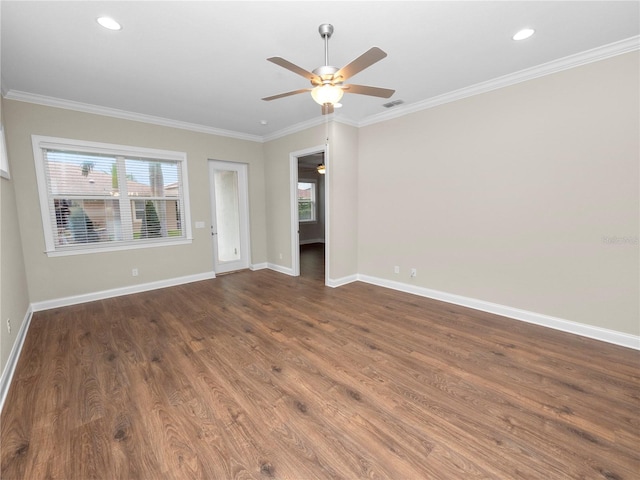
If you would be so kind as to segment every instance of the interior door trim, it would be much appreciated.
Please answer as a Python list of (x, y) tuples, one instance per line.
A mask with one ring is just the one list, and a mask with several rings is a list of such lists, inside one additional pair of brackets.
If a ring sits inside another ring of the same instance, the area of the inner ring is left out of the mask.
[(290, 152), (290, 215), (291, 229), (290, 233), (291, 243), (291, 270), (293, 276), (300, 276), (300, 254), (299, 231), (298, 204), (298, 192), (297, 188), (298, 180), (298, 158), (317, 153), (324, 153), (324, 161), (326, 169), (324, 183), (325, 223), (325, 285), (328, 285), (330, 266), (329, 257), (330, 259), (330, 207), (330, 170), (329, 146), (327, 144), (306, 148), (306, 149)]

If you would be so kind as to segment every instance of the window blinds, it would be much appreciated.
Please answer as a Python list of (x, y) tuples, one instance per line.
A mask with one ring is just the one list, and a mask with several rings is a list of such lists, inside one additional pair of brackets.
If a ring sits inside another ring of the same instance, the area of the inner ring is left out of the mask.
[(185, 238), (183, 185), (181, 175), (182, 169), (179, 161), (108, 155), (66, 150), (44, 149), (43, 153), (50, 217), (56, 249), (78, 246), (97, 246), (114, 243), (160, 241), (164, 238)]

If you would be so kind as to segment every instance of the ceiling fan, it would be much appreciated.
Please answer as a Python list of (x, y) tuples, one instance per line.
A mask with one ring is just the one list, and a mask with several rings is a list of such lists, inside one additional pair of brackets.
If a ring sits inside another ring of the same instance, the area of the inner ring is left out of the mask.
[(351, 93), (386, 98), (390, 98), (396, 91), (384, 88), (352, 84), (344, 84), (343, 82), (387, 56), (387, 54), (378, 47), (373, 47), (345, 66), (340, 69), (328, 64), (328, 41), (332, 34), (334, 29), (331, 24), (321, 24), (319, 28), (319, 32), (325, 43), (325, 65), (321, 66), (310, 72), (280, 57), (272, 57), (267, 60), (291, 71), (309, 80), (313, 87), (283, 93), (263, 98), (262, 100), (269, 101), (310, 91), (314, 100), (322, 106), (322, 115), (334, 113), (334, 107), (340, 100), (344, 93)]

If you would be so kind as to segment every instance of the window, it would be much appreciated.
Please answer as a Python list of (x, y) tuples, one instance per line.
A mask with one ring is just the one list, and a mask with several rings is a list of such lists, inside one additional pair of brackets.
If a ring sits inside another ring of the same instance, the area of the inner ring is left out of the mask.
[(306, 181), (298, 182), (298, 204), (299, 222), (314, 222), (317, 220), (316, 213), (316, 189), (317, 185), (315, 180), (310, 180)]
[(183, 153), (37, 136), (32, 137), (47, 255), (60, 255), (191, 242), (186, 171), (186, 154)]

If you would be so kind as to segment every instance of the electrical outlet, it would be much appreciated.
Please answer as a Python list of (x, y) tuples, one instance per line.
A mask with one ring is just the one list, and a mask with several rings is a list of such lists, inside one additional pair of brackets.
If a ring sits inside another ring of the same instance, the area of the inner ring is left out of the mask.
[(137, 268), (133, 268), (132, 271), (132, 276), (134, 276), (134, 277), (139, 275), (139, 272)]
[(417, 276), (417, 269), (415, 268), (411, 268), (410, 277), (411, 277), (413, 278)]
[(8, 332), (10, 335), (11, 331), (11, 323), (10, 318), (7, 318), (7, 326)]
[(400, 272), (400, 267), (398, 266), (394, 266), (394, 272), (395, 274), (399, 274)]
[(283, 255), (281, 252), (279, 255), (279, 259), (283, 259)]

